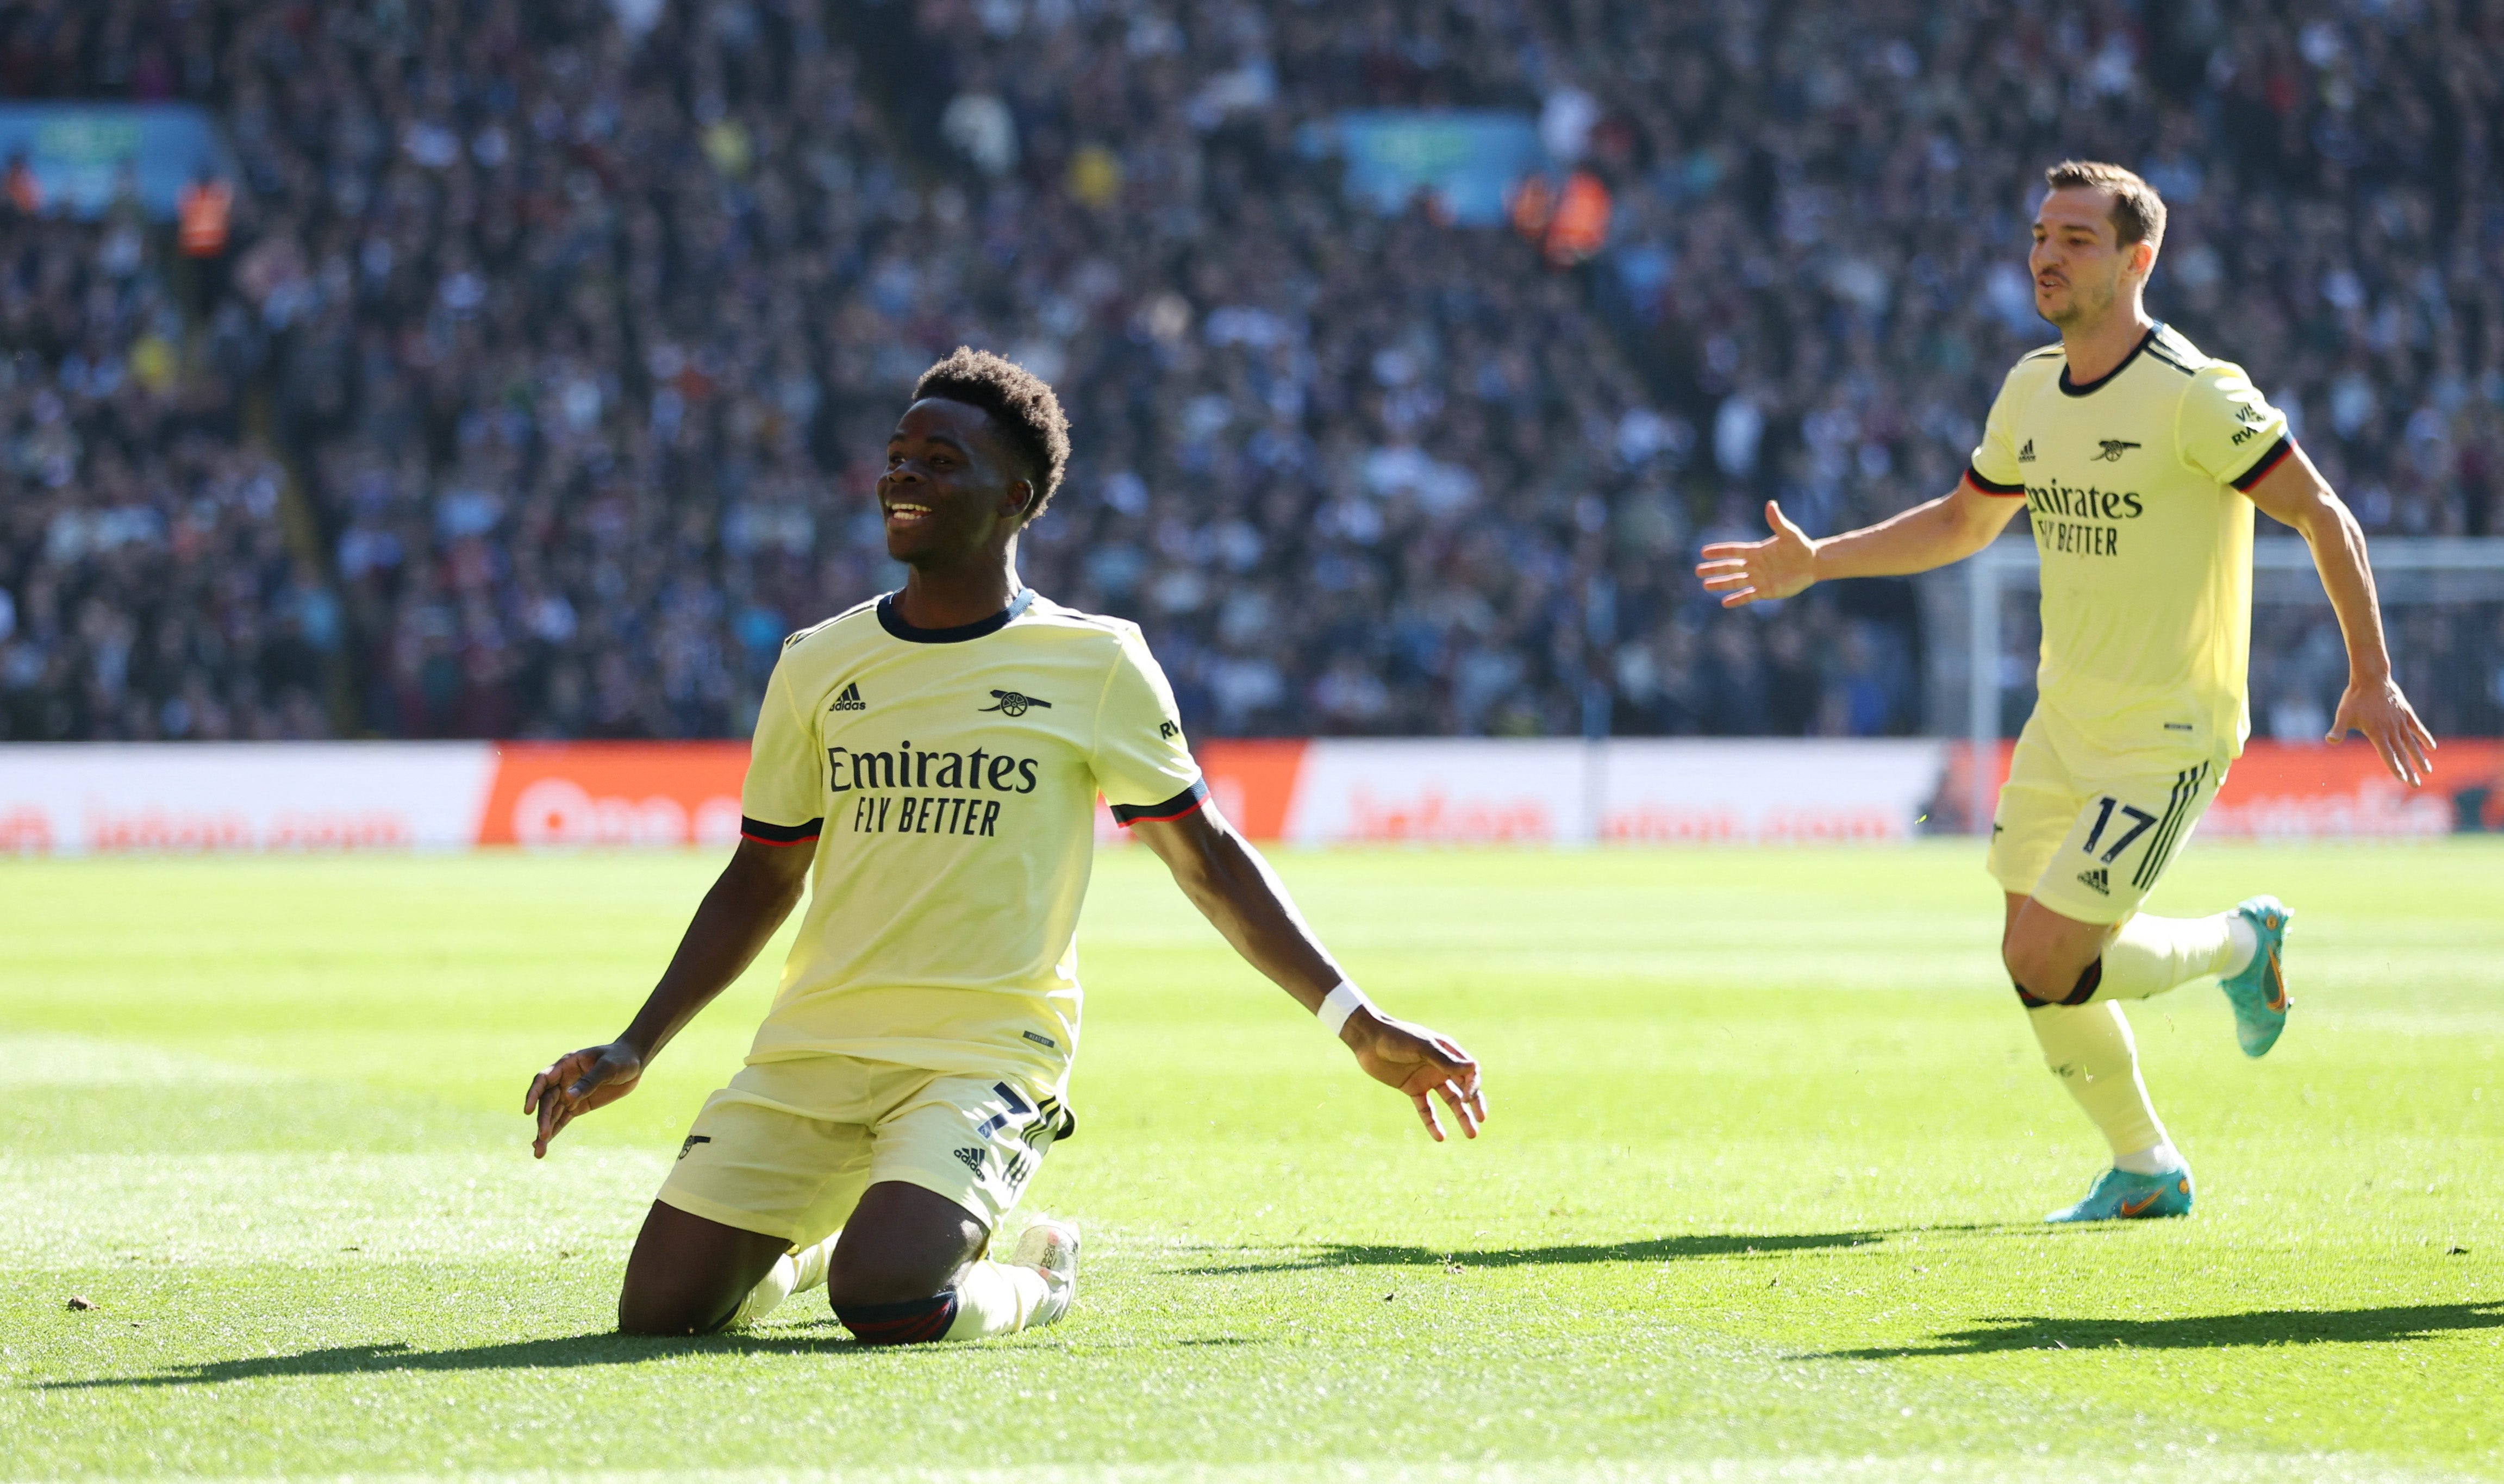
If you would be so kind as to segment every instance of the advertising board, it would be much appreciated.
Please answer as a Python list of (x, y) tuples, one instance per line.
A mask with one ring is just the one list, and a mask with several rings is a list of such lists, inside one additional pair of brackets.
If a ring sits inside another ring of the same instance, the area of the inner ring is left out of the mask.
[[(728, 847), (738, 839), (746, 743), (716, 742), (454, 742), (19, 744), (0, 745), (0, 854), (391, 849)], [(1304, 846), (1564, 846), (1883, 844), (1925, 834), (1967, 832), (1968, 754), (1962, 744), (1935, 741), (1694, 740), (1289, 740), (1210, 742), (1198, 749), (1217, 808), (1248, 836)], [(2200, 829), (2203, 839), (2406, 838), (2504, 830), (2504, 742), (2460, 740), (2443, 747), (2426, 789), (2403, 789), (2360, 742), (2334, 748), (2256, 742), (2237, 764)], [(1099, 805), (1099, 839), (1124, 838)], [(1989, 761), (2004, 777), (2006, 746)]]
[[(2215, 801), (2198, 827), (2202, 838), (2315, 839), (2362, 838), (2382, 839), (2504, 832), (2504, 740), (2461, 739), (2442, 743), (2434, 755), (2435, 771), (2421, 789), (2410, 789), (2393, 778), (2371, 746), (2353, 737), (2338, 746), (2255, 740), (2232, 766)], [(1967, 830), (1964, 801), (1969, 797), (1969, 748), (1951, 743), (1937, 799), (1938, 817), (1950, 834)], [(2006, 779), (2011, 743), (2001, 743), (1992, 761), (1995, 782)]]
[(203, 170), (230, 178), (234, 172), (207, 113), (194, 105), (174, 103), (130, 104), (108, 102), (0, 102), (0, 160), (22, 158), (35, 178), (47, 207), (89, 219), (101, 214), (122, 187), (125, 173), (141, 206), (157, 220), (173, 219), (180, 190)]
[(12, 744), (0, 750), (0, 851), (36, 854), (367, 849), (458, 849), (475, 845), (480, 811), (494, 772), (494, 748), (475, 742), (421, 743), (213, 743)]
[(507, 743), (495, 747), (495, 776), (478, 821), (476, 844), (539, 848), (694, 845), (727, 849), (740, 836), (740, 792), (749, 749), (743, 742), (691, 742)]

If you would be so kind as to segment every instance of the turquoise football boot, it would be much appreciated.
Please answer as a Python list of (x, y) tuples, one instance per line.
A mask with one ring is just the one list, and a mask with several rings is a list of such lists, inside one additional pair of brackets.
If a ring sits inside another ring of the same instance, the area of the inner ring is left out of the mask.
[(2236, 911), (2253, 927), (2258, 942), (2251, 960), (2241, 973), (2220, 980), (2220, 986), (2234, 1008), (2239, 1042), (2245, 1056), (2256, 1058), (2266, 1054), (2280, 1037), (2290, 1006), (2282, 964), (2282, 946), (2293, 913), (2275, 897), (2262, 894), (2243, 902)]
[(2188, 1216), (2194, 1201), (2194, 1181), (2186, 1166), (2160, 1175), (2140, 1175), (2113, 1168), (2100, 1176), (2083, 1200), (2045, 1217), (2047, 1223), (2059, 1224)]

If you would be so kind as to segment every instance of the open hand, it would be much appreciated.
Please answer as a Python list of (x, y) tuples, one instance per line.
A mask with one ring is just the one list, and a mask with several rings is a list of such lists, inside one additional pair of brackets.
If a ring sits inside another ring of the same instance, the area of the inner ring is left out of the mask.
[(526, 1094), (523, 1113), (538, 1116), (538, 1133), (533, 1145), (535, 1157), (544, 1157), (547, 1146), (574, 1118), (615, 1101), (635, 1089), (643, 1069), (643, 1055), (634, 1046), (621, 1042), (569, 1053), (535, 1076)]
[(1815, 545), (1803, 531), (1781, 513), (1777, 502), (1769, 500), (1764, 507), (1771, 537), (1757, 542), (1713, 542), (1702, 547), (1696, 570), (1708, 592), (1722, 595), (1722, 605), (1728, 607), (1797, 595), (1815, 581)]
[(2387, 677), (2378, 682), (2352, 680), (2343, 695), (2326, 741), (2336, 745), (2351, 732), (2360, 733), (2371, 742), (2393, 777), (2413, 787), (2421, 786), (2432, 772), (2431, 754), (2438, 746), (2395, 682)]
[(1387, 1018), (1374, 1011), (1361, 1010), (1351, 1017), (1341, 1031), (1368, 1075), (1408, 1094), (1429, 1134), (1440, 1143), (1446, 1137), (1432, 1098), (1438, 1095), (1449, 1107), (1467, 1137), (1474, 1139), (1488, 1115), (1478, 1063), (1456, 1043), (1424, 1026)]

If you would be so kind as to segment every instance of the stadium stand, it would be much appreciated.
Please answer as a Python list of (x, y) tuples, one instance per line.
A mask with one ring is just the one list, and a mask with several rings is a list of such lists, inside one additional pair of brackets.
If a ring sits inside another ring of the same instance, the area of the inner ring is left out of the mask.
[[(13, 354), (0, 384), (0, 724), (11, 738), (741, 735), (783, 632), (891, 582), (865, 497), (897, 397), (926, 362), (963, 340), (1010, 352), (1061, 385), (1078, 439), (1070, 488), (1027, 543), (1028, 579), (1066, 602), (1140, 618), (1200, 734), (1888, 734), (1921, 726), (1924, 626), (1908, 584), (1824, 588), (1772, 613), (1722, 614), (1695, 590), (1687, 555), (1776, 497), (1814, 533), (1887, 513), (1949, 487), (2005, 363), (2041, 340), (2018, 254), (2036, 172), (2062, 154), (2133, 162), (2174, 209), (2155, 307), (2211, 352), (2247, 362), (2374, 533), (2495, 535), (2504, 456), (2504, 210), (2492, 188), (2504, 12), (2479, 5), (2197, 3), (2017, 12), (1983, 4), (1155, 4), (1134, 0), (476, 0), (326, 6), (272, 0), (52, 0), (0, 15), (0, 85), (13, 96), (191, 98), (219, 111), (240, 165), (229, 224), (65, 223), (33, 199), (0, 203), (0, 317)], [(1424, 201), (1388, 218), (1349, 199), (1313, 128), (1347, 110), (1450, 106), (1533, 117), (1556, 171), (1515, 224), (1456, 226)], [(2255, 713), (2319, 696), (2326, 611), (2260, 639)], [(2410, 619), (2405, 668), (2504, 653), (2504, 617), (2488, 603)], [(2411, 685), (2438, 732), (2498, 729), (2492, 679)]]
[(195, 334), (147, 265), (142, 233), (126, 218), (89, 225), (42, 218), (0, 203), (9, 272), (0, 277), (0, 428), (6, 428), (4, 493), (0, 493), (0, 725), (11, 739), (134, 737), (263, 739), (329, 735), (331, 723), (320, 703), (327, 659), (342, 645), (340, 605), (315, 568), (290, 554), (281, 526), (279, 463), (248, 447), (237, 396), (250, 330), (233, 317)]

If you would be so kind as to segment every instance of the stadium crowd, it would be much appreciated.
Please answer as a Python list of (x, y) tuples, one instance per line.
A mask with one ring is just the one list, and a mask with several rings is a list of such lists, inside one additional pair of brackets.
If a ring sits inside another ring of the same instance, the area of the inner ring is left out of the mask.
[[(868, 494), (899, 396), (923, 364), (961, 341), (1000, 348), (1057, 382), (1075, 425), (1071, 486), (1026, 542), (1027, 578), (1061, 601), (1141, 619), (1199, 733), (1894, 733), (1921, 725), (1923, 623), (1909, 584), (1853, 584), (1732, 615), (1711, 606), (1687, 570), (1698, 542), (1753, 528), (1767, 496), (1816, 533), (1889, 513), (1951, 486), (2004, 365), (2041, 340), (2020, 256), (2039, 168), (2068, 154), (2134, 163), (2174, 213), (2152, 306), (2210, 352), (2246, 362), (2373, 533), (2494, 535), (2504, 517), (2504, 208), (2490, 153), (2503, 100), (2504, 9), (2473, 3), (2094, 5), (2044, 11), (1980, 3), (1161, 3), (1157, 0), (35, 0), (0, 15), (0, 83), (11, 94), (197, 99), (218, 109), (239, 163), (230, 243), (199, 257), (125, 213), (63, 222), (13, 175), (1, 214), (0, 725), (9, 737), (741, 735), (783, 633), (891, 584)], [(1606, 232), (1566, 246), (1526, 209), (1518, 228), (1451, 226), (1428, 201), (1388, 219), (1347, 199), (1313, 125), (1347, 108), (1496, 107), (1533, 117), (1555, 170), (1605, 190)], [(2403, 613), (2403, 674), (2439, 732), (2504, 732), (2504, 614), (2489, 603)], [(2264, 733), (2318, 713), (2344, 673), (2325, 607), (2259, 621), (2254, 709)]]
[(220, 330), (194, 335), (159, 277), (146, 270), (145, 231), (129, 211), (89, 226), (33, 215), (0, 199), (8, 271), (0, 276), (0, 736), (16, 739), (130, 737), (262, 739), (328, 735), (332, 724), (322, 703), (327, 661), (343, 643), (338, 603), (318, 569), (290, 552), (282, 526), (280, 464), (246, 442), (240, 384), (244, 358), (231, 315)]

